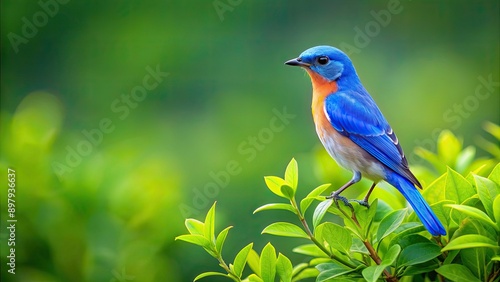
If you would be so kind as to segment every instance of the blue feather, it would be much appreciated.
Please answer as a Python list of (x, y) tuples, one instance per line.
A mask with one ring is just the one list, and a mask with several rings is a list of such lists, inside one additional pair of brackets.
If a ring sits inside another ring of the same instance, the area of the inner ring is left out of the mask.
[(435, 214), (419, 192), (412, 183), (407, 180), (396, 173), (392, 172), (388, 172), (386, 175), (386, 181), (398, 189), (403, 195), (410, 204), (415, 212), (422, 222), (428, 231), (434, 236), (445, 235), (446, 232), (443, 226)]
[(419, 187), (421, 185), (410, 171), (402, 150), (399, 144), (395, 142), (391, 134), (395, 136), (391, 128), (371, 97), (367, 93), (350, 91), (337, 92), (328, 96), (325, 102), (325, 109), (331, 124), (338, 132), (349, 138), (355, 143), (387, 167), (403, 176)]

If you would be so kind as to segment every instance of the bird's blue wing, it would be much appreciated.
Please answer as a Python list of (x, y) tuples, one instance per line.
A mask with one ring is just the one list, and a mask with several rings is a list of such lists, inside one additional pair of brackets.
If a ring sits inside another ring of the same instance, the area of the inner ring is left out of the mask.
[(396, 136), (371, 97), (366, 93), (361, 93), (353, 91), (346, 91), (336, 93), (328, 96), (325, 101), (325, 112), (332, 126), (341, 134), (347, 137), (386, 166), (409, 180), (420, 188), (420, 184), (408, 168), (408, 164), (401, 147)]

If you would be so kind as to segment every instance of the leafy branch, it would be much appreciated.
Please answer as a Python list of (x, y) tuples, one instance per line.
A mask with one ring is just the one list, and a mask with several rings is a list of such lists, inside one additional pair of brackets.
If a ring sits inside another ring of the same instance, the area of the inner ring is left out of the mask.
[[(237, 254), (232, 263), (227, 264), (223, 258), (222, 250), (231, 226), (224, 229), (215, 237), (215, 204), (209, 209), (204, 222), (187, 218), (185, 224), (189, 234), (177, 236), (177, 239), (198, 245), (218, 261), (224, 272), (206, 272), (194, 277), (195, 281), (208, 276), (222, 276), (234, 281), (297, 281), (315, 276), (317, 282), (330, 281), (340, 278), (344, 281), (397, 281), (404, 276), (420, 276), (424, 279), (444, 281), (498, 281), (500, 271), (500, 163), (491, 168), (489, 175), (479, 175), (489, 162), (485, 161), (483, 165), (464, 176), (448, 166), (445, 172), (430, 183), (425, 189), (423, 195), (447, 229), (447, 235), (437, 238), (428, 233), (413, 212), (406, 208), (394, 209), (384, 201), (389, 192), (383, 190), (367, 209), (355, 202), (350, 207), (321, 195), (331, 186), (327, 184), (320, 185), (299, 201), (295, 198), (298, 187), (298, 164), (293, 158), (285, 169), (284, 178), (273, 176), (265, 176), (265, 183), (270, 191), (288, 202), (266, 204), (256, 209), (254, 213), (275, 210), (285, 210), (296, 215), (299, 223), (278, 221), (270, 224), (261, 232), (277, 236), (303, 238), (310, 242), (295, 247), (293, 251), (311, 258), (308, 263), (293, 264), (285, 255), (277, 252), (272, 244), (268, 242), (259, 255), (253, 248), (253, 243), (248, 244)], [(438, 155), (446, 155), (449, 162), (453, 162), (453, 158), (461, 159), (460, 167), (474, 167), (473, 160), (465, 157), (462, 151), (451, 148), (452, 152), (444, 152), (446, 146), (440, 144)], [(459, 144), (459, 140), (448, 132), (439, 140)], [(343, 225), (324, 220), (326, 214), (336, 215)], [(317, 203), (311, 219), (306, 218), (305, 214), (313, 203)], [(246, 265), (251, 270), (250, 274), (243, 276)]]

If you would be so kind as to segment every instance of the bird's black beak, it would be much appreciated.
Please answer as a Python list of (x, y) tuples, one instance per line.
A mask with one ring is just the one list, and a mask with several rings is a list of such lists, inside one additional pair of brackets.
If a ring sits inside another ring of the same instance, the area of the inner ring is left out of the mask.
[(300, 57), (298, 58), (292, 59), (285, 62), (286, 65), (295, 66), (308, 67), (311, 65), (302, 61)]

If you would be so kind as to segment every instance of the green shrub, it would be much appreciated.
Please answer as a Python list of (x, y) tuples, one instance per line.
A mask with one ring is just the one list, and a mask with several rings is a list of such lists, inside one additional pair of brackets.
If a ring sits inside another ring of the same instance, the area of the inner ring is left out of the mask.
[[(293, 248), (294, 252), (310, 257), (308, 263), (294, 264), (268, 242), (259, 255), (253, 248), (253, 244), (249, 244), (239, 251), (232, 263), (226, 263), (222, 256), (222, 248), (231, 227), (227, 227), (215, 236), (215, 204), (209, 209), (204, 222), (189, 218), (184, 222), (190, 234), (178, 236), (176, 239), (202, 246), (210, 255), (217, 259), (224, 272), (208, 272), (198, 275), (194, 280), (213, 275), (223, 276), (236, 281), (297, 281), (307, 278), (315, 277), (317, 281), (397, 281), (403, 277), (411, 277), (429, 281), (498, 281), (500, 269), (500, 166), (494, 143), (485, 140), (481, 141), (496, 158), (492, 159), (475, 159), (475, 147), (462, 148), (462, 142), (449, 131), (443, 131), (438, 140), (438, 152), (435, 154), (420, 148), (417, 153), (432, 164), (434, 172), (441, 172), (440, 176), (424, 189), (423, 195), (448, 231), (446, 236), (432, 237), (425, 229), (413, 212), (408, 209), (394, 209), (384, 201), (384, 193), (394, 193), (383, 189), (382, 196), (372, 201), (369, 209), (354, 202), (350, 206), (326, 198), (323, 194), (329, 188), (329, 184), (320, 185), (299, 201), (295, 198), (298, 187), (298, 164), (293, 158), (286, 168), (284, 178), (273, 176), (265, 177), (265, 183), (270, 191), (286, 201), (263, 205), (254, 212), (264, 212), (270, 210), (285, 210), (297, 215), (297, 222), (273, 222), (261, 232), (284, 237), (295, 237), (307, 239), (309, 243)], [(343, 226), (323, 219), (327, 213), (334, 214), (343, 222)], [(499, 127), (488, 123), (488, 131), (500, 140)], [(317, 203), (311, 219), (306, 219), (305, 212), (312, 208), (312, 203)], [(243, 278), (243, 270), (248, 265), (253, 273)]]

